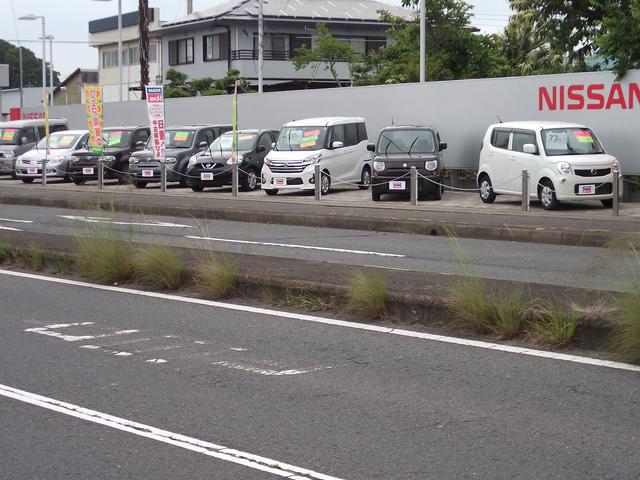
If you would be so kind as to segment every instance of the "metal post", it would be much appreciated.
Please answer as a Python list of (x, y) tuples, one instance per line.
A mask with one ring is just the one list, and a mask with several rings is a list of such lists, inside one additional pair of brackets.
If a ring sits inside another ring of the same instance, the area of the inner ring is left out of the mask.
[(123, 81), (122, 58), (122, 1), (118, 0), (118, 57), (119, 79), (119, 101), (121, 102), (123, 101), (122, 86)]
[(526, 212), (530, 210), (530, 201), (529, 180), (529, 176), (528, 172), (525, 168), (522, 172), (522, 211)]
[(420, 82), (424, 84), (426, 74), (425, 70), (426, 50), (426, 0), (420, 0), (419, 12), (420, 16)]
[(42, 185), (45, 186), (47, 185), (47, 174), (46, 172), (48, 160), (47, 162), (47, 156), (45, 153), (45, 158), (43, 159), (42, 166)]
[(317, 201), (321, 200), (321, 184), (322, 182), (320, 170), (320, 165), (316, 164), (314, 168), (314, 178), (315, 196), (315, 200)]
[(264, 4), (264, 0), (258, 0), (258, 93), (263, 93), (263, 78), (264, 56), (264, 46), (263, 42), (264, 38), (264, 23), (263, 16)]
[(160, 162), (160, 172), (161, 176), (160, 181), (160, 186), (161, 192), (166, 192), (166, 163), (165, 159), (161, 159)]
[(42, 78), (43, 100), (43, 107), (44, 109), (44, 104), (47, 100), (46, 95), (46, 50), (45, 27), (45, 20), (44, 16), (41, 17), (42, 23), (42, 51), (43, 55), (42, 62)]
[(22, 111), (23, 107), (23, 61), (22, 50), (22, 46), (19, 46), (19, 65), (20, 87), (20, 108)]
[(98, 170), (97, 175), (98, 187), (101, 191), (103, 189), (104, 177), (104, 159), (105, 158), (101, 157), (98, 160)]
[(410, 197), (412, 206), (417, 206), (418, 192), (418, 185), (417, 170), (415, 166), (411, 166), (410, 171)]
[(52, 59), (53, 61), (52, 52), (52, 43), (54, 38), (53, 35), (48, 35), (47, 37), (49, 40), (49, 83), (50, 87), (49, 88), (50, 92), (49, 103), (51, 107), (54, 103), (53, 97), (54, 89), (53, 74), (53, 70)]
[(619, 216), (619, 184), (620, 172), (613, 172), (612, 189), (613, 196), (612, 209), (613, 216)]
[(232, 196), (235, 196), (234, 197), (238, 195), (238, 165), (237, 161), (235, 161), (237, 162), (232, 164)]

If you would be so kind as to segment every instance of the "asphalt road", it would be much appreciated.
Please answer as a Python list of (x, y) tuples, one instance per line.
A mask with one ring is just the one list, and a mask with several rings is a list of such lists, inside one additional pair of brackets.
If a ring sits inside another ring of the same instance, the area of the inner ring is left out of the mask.
[[(104, 478), (205, 479), (271, 479), (276, 475), (142, 437), (143, 429), (132, 433), (89, 422), (10, 398), (3, 394), (7, 386), (242, 451), (342, 479), (596, 479), (636, 479), (640, 473), (640, 400), (640, 371), (630, 371), (397, 335), (292, 318), (291, 314), (253, 311), (236, 303), (233, 309), (86, 287), (0, 274), (1, 333), (0, 340), (0, 477), (15, 479)], [(311, 475), (288, 478), (323, 478)]]
[(395, 269), (458, 275), (467, 264), (475, 274), (482, 278), (608, 290), (625, 290), (631, 272), (637, 269), (637, 262), (632, 253), (604, 248), (559, 246), (554, 245), (471, 239), (452, 240), (444, 237), (337, 229), (249, 223), (176, 217), (165, 217), (120, 213), (10, 205), (2, 205), (0, 217), (0, 240), (3, 229), (15, 229), (26, 232), (40, 232), (70, 236), (85, 233), (92, 227), (108, 224), (128, 238), (147, 243), (161, 243), (192, 248), (211, 248), (237, 254), (248, 253), (282, 258), (284, 263), (289, 258), (303, 259), (350, 265), (365, 265)]

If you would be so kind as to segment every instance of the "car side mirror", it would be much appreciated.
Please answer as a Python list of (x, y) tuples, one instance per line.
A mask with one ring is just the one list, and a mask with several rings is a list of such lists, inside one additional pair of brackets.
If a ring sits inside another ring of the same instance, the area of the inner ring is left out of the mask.
[(375, 152), (375, 144), (371, 143), (370, 143), (368, 144), (367, 145), (367, 150), (373, 152)]
[(135, 149), (137, 150), (141, 150), (144, 149), (145, 143), (146, 142), (141, 141), (137, 141), (135, 145)]
[(266, 151), (266, 147), (263, 145), (261, 145), (257, 147), (256, 152), (259, 153)]
[(198, 146), (199, 148), (204, 149), (208, 146), (208, 143), (205, 141), (201, 141)]
[(271, 145), (272, 150), (274, 147), (275, 149), (276, 143), (276, 142), (272, 142)]
[(448, 145), (446, 142), (440, 142), (439, 147), (439, 149), (440, 151), (445, 150), (447, 149)]
[(522, 148), (523, 148), (523, 153), (532, 154), (536, 154), (537, 152), (536, 146), (533, 144), (524, 144)]
[(334, 141), (332, 144), (332, 148), (336, 149), (337, 148), (342, 148), (344, 145), (345, 144), (341, 141)]
[(23, 145), (28, 143), (28, 140), (26, 136), (22, 136), (20, 140)]

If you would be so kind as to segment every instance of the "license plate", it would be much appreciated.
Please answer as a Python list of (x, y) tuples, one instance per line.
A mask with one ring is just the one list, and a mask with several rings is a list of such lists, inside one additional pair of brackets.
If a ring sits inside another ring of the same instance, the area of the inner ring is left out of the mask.
[(153, 170), (149, 169), (143, 169), (142, 172), (142, 177), (153, 177)]
[(390, 181), (389, 184), (389, 189), (392, 190), (405, 190), (406, 188), (405, 181)]
[(595, 184), (592, 184), (588, 185), (579, 185), (578, 194), (583, 195), (593, 195), (596, 193), (596, 189)]
[(285, 178), (275, 178), (274, 181), (274, 185), (277, 186), (286, 186), (287, 184), (287, 179)]
[(36, 168), (30, 167), (32, 168), (27, 168), (27, 174), (36, 174), (38, 173), (38, 169)]
[(202, 172), (200, 175), (201, 180), (206, 181), (212, 181), (213, 179), (213, 173), (209, 172)]
[(90, 168), (92, 167), (88, 168), (83, 168), (82, 171), (83, 175), (93, 175), (94, 173), (94, 168)]

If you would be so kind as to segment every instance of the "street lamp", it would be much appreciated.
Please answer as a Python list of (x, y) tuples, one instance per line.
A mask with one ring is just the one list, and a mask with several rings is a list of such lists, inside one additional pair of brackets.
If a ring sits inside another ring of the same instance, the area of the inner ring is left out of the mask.
[[(123, 101), (122, 86), (123, 82), (122, 57), (122, 0), (118, 0), (118, 52), (117, 59), (118, 57), (119, 79), (119, 101), (122, 102)], [(99, 2), (112, 1), (110, 0), (92, 0), (95, 1), (101, 1)]]
[(19, 17), (19, 20), (30, 20), (28, 21), (37, 20), (39, 17), (42, 21), (42, 73), (43, 105), (46, 100), (46, 50), (45, 39), (46, 35), (45, 30), (45, 17), (31, 14)]

